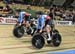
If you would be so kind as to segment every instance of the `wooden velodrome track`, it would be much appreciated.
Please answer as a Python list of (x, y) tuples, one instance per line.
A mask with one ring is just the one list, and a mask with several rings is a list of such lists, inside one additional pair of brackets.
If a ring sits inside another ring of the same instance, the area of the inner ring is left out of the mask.
[(71, 49), (75, 49), (75, 26), (63, 26), (65, 27), (61, 26), (58, 26), (56, 27), (59, 31), (62, 36), (62, 45), (61, 43), (60, 47), (53, 47), (47, 44), (45, 44), (45, 46), (41, 49), (39, 50), (32, 47), (31, 42), (31, 36), (25, 36), (27, 37), (24, 36), (23, 38), (19, 39), (15, 38), (12, 33), (13, 27), (15, 26), (11, 25), (0, 25), (0, 54), (47, 54), (47, 52), (57, 51)]

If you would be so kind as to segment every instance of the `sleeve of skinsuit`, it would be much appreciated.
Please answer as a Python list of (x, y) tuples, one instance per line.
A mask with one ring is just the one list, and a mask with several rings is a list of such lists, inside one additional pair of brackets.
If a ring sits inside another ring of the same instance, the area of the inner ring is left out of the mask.
[(40, 16), (42, 17), (41, 20), (41, 28), (42, 30), (45, 24), (45, 17), (44, 16)]
[(22, 23), (23, 19), (23, 16), (25, 15), (22, 15), (26, 13), (24, 12), (20, 12), (18, 20), (19, 23)]
[(38, 30), (40, 26), (39, 25), (39, 17), (37, 20), (37, 28)]

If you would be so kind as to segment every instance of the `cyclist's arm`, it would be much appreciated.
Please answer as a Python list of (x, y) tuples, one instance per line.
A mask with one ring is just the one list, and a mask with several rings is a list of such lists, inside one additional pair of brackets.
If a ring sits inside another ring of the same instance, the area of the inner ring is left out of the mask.
[(41, 19), (41, 28), (42, 30), (45, 24), (45, 18), (43, 16)]
[(18, 22), (21, 23), (22, 23), (23, 19), (23, 14), (21, 12), (19, 15)]

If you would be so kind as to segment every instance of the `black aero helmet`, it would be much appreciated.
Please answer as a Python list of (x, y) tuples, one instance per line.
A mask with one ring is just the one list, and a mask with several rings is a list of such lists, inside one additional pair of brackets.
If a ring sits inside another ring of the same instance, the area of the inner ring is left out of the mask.
[(45, 14), (41, 11), (37, 11), (36, 14), (41, 15)]

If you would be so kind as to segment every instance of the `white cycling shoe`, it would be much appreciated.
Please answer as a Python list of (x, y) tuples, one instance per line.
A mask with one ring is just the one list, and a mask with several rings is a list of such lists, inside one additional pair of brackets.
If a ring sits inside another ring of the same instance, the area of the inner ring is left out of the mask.
[(48, 36), (47, 41), (51, 41), (52, 39), (49, 33)]

